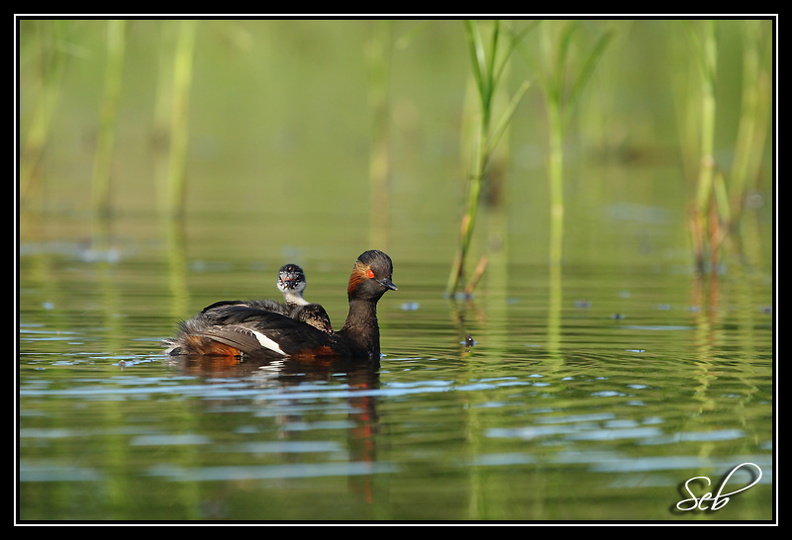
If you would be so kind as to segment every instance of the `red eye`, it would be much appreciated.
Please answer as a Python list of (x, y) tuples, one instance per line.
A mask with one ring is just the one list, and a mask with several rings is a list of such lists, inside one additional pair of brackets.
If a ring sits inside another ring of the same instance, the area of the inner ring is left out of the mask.
[(366, 276), (369, 278), (374, 278), (375, 274), (374, 273), (371, 269), (368, 269), (366, 272)]

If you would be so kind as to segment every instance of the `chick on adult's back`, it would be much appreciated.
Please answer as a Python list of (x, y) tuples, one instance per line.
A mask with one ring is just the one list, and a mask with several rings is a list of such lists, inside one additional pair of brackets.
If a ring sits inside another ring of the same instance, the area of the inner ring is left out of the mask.
[(337, 332), (327, 333), (306, 322), (248, 303), (220, 302), (209, 307), (196, 317), (182, 323), (178, 335), (168, 342), (170, 354), (227, 355), (249, 355), (254, 356), (308, 358), (330, 357), (379, 360), (379, 330), (376, 312), (376, 304), (386, 291), (397, 289), (391, 280), (393, 269), (391, 258), (381, 250), (369, 250), (357, 258), (348, 282), (347, 291), (349, 310), (344, 326)]

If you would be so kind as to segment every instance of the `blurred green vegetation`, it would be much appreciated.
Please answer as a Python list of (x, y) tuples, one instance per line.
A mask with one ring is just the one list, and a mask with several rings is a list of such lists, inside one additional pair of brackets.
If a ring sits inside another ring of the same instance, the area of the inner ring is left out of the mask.
[[(452, 261), (461, 218), (465, 211), (475, 115), (473, 77), (463, 21), (447, 20), (130, 20), (123, 23), (101, 20), (30, 20), (19, 20), (19, 65), (20, 197), (24, 235), (26, 222), (41, 212), (123, 214), (159, 211), (191, 217), (207, 212), (262, 214), (260, 227), (274, 226), (265, 216), (301, 215), (306, 233), (321, 238), (330, 221), (366, 230), (378, 245), (398, 242), (409, 231), (419, 231), (427, 241), (413, 250), (413, 256)], [(501, 73), (504, 96), (512, 96), (529, 84), (481, 178), (479, 226), (470, 248), (476, 259), (499, 249), (512, 249), (513, 258), (548, 259), (551, 198), (547, 157), (555, 144), (563, 147), (564, 243), (576, 246), (563, 251), (565, 262), (603, 251), (587, 222), (615, 204), (628, 203), (634, 208), (661, 207), (669, 211), (682, 248), (715, 252), (738, 230), (766, 231), (772, 190), (773, 21), (593, 20), (576, 21), (574, 34), (553, 53), (546, 48), (548, 36), (563, 35), (571, 21), (551, 20), (520, 36)], [(553, 139), (552, 109), (540, 82), (552, 79), (562, 100), (573, 97), (575, 74), (585, 71), (604, 34), (608, 37), (564, 121), (563, 140)], [(505, 21), (502, 30), (516, 36), (536, 21)], [(492, 22), (477, 21), (484, 33)]]

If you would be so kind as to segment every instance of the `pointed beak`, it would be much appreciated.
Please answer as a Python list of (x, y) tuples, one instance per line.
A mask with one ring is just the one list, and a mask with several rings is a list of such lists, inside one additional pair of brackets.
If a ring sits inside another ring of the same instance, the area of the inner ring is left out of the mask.
[(388, 278), (385, 278), (380, 280), (376, 280), (379, 284), (388, 289), (393, 290), (398, 290), (395, 284)]

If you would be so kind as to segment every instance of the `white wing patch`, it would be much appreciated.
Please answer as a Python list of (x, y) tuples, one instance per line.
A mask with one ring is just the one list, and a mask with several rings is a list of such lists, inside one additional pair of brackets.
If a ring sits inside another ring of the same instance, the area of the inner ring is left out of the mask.
[(287, 356), (285, 352), (281, 350), (277, 342), (273, 340), (265, 335), (255, 330), (251, 329), (246, 329), (254, 335), (259, 343), (265, 348), (282, 355)]

